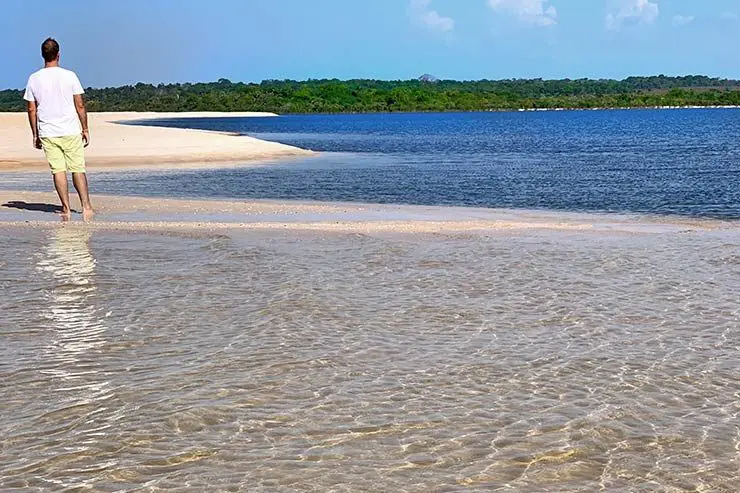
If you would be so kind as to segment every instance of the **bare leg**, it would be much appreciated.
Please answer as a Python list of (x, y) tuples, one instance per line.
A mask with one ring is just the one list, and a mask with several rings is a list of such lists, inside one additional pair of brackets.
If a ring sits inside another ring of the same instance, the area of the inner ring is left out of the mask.
[(60, 199), (62, 207), (62, 213), (61, 211), (62, 220), (67, 221), (71, 219), (71, 211), (69, 199), (68, 185), (66, 172), (59, 172), (53, 174), (54, 185)]
[(83, 220), (90, 220), (94, 215), (94, 211), (90, 199), (88, 189), (88, 185), (86, 173), (72, 173), (73, 184), (78, 193), (83, 210)]

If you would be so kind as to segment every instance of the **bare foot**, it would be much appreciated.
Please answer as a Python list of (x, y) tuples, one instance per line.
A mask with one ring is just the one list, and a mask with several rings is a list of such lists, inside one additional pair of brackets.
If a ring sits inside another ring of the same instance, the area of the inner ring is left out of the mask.
[(95, 211), (94, 210), (90, 208), (91, 209), (83, 209), (83, 221), (88, 222), (86, 221), (91, 221), (95, 215)]
[(66, 211), (68, 212), (62, 212), (60, 213), (60, 217), (62, 222), (68, 222), (71, 220), (72, 216), (70, 211)]

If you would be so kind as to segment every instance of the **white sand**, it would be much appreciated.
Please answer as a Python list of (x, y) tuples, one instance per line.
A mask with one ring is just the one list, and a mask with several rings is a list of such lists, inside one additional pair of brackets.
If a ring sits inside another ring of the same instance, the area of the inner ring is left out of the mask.
[[(209, 167), (216, 163), (241, 163), (249, 161), (265, 160), (288, 156), (308, 155), (312, 152), (290, 146), (243, 136), (197, 130), (127, 125), (115, 123), (156, 118), (229, 117), (268, 117), (276, 115), (266, 113), (89, 113), (89, 120), (92, 144), (85, 150), (89, 170), (103, 167), (126, 168), (147, 166), (166, 167)], [(44, 171), (48, 169), (43, 152), (34, 148), (26, 113), (0, 113), (0, 171)]]
[[(443, 207), (307, 202), (186, 200), (109, 196), (92, 196), (98, 214), (93, 222), (84, 224), (77, 213), (69, 226), (103, 230), (160, 231), (276, 230), (315, 231), (371, 234), (376, 233), (512, 233), (516, 231), (546, 231), (607, 233), (623, 235), (703, 233), (725, 231), (740, 232), (740, 225), (736, 222), (673, 217), (643, 216), (634, 217), (617, 215)], [(49, 210), (59, 202), (54, 193), (11, 191), (0, 191), (0, 227), (16, 227), (45, 228), (60, 225), (60, 218)], [(79, 210), (77, 198), (72, 194), (72, 208)]]

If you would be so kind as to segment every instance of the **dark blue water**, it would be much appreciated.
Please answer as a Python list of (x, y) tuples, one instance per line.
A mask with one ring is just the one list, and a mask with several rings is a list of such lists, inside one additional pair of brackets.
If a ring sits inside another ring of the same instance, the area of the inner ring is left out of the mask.
[(740, 219), (740, 109), (690, 109), (680, 110), (589, 111), (502, 113), (323, 115), (250, 118), (159, 120), (156, 125), (236, 132), (320, 151), (322, 155), (255, 168), (160, 173), (128, 179), (123, 183), (105, 180), (100, 184), (110, 192), (195, 197), (300, 199), (436, 205), (451, 205), (580, 211), (673, 214)]

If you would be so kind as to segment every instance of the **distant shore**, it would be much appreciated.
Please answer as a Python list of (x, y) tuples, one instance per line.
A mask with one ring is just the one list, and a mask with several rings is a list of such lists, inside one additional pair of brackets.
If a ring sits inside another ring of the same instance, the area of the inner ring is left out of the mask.
[[(709, 106), (689, 105), (669, 106), (666, 105), (662, 106), (638, 106), (616, 107), (604, 107), (582, 108), (563, 107), (551, 108), (521, 108), (517, 110), (500, 110), (503, 111), (533, 112), (558, 111), (596, 111), (619, 110), (665, 110), (688, 109), (736, 109), (740, 108), (740, 105), (719, 105)], [(494, 112), (499, 110), (490, 110)]]
[[(146, 167), (169, 168), (206, 168), (227, 163), (241, 163), (313, 154), (309, 151), (278, 143), (265, 141), (246, 136), (198, 130), (122, 124), (127, 122), (167, 118), (273, 117), (277, 115), (269, 113), (244, 112), (236, 113), (197, 112), (183, 113), (155, 113), (117, 112), (113, 113), (89, 113), (92, 144), (86, 151), (86, 157), (89, 168), (128, 169)], [(25, 113), (0, 113), (0, 171), (44, 171), (48, 169), (43, 153), (32, 147), (30, 131)]]

